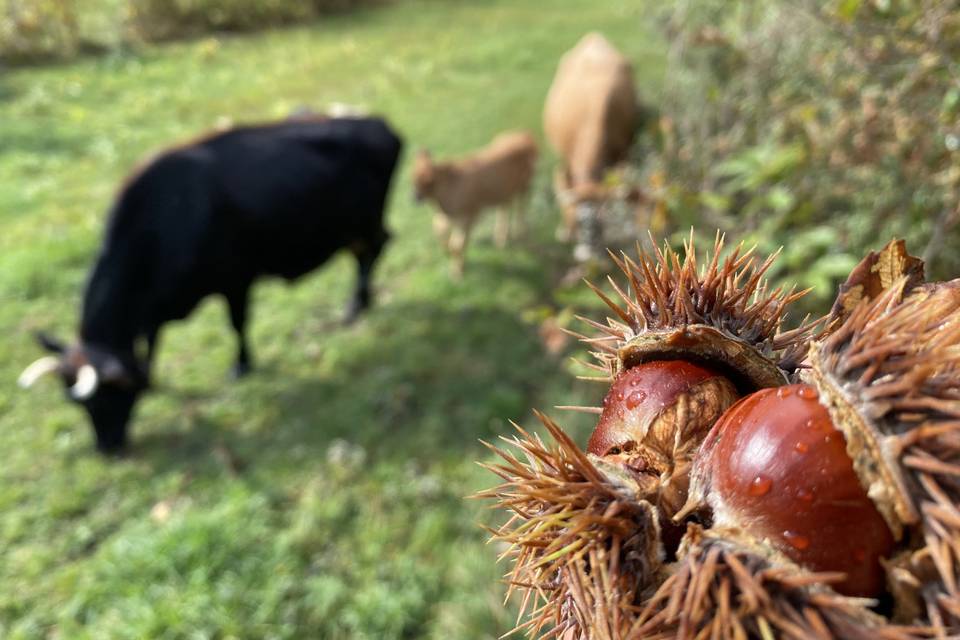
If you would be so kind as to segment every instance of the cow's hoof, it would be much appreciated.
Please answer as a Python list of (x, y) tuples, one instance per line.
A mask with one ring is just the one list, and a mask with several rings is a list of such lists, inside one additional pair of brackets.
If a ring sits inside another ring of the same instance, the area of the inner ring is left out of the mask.
[(252, 372), (252, 366), (248, 363), (237, 363), (230, 369), (229, 376), (230, 380), (238, 380), (246, 376)]
[(99, 454), (108, 459), (118, 459), (126, 457), (128, 450), (126, 442), (97, 442), (96, 449)]
[(342, 321), (342, 325), (346, 327), (350, 326), (356, 323), (362, 315), (364, 308), (357, 308), (355, 309), (351, 308), (344, 316)]

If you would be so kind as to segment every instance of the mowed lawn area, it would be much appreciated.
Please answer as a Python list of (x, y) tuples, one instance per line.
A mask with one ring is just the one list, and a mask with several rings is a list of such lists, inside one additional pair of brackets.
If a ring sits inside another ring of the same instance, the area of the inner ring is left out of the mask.
[[(493, 638), (513, 628), (515, 611), (502, 606), (504, 567), (480, 526), (503, 517), (464, 497), (496, 481), (474, 461), (492, 459), (479, 441), (510, 432), (508, 418), (532, 426), (531, 407), (545, 408), (584, 440), (590, 417), (554, 411), (552, 405), (596, 403), (603, 390), (576, 380), (568, 355), (586, 352), (572, 343), (563, 354), (549, 354), (538, 330), (544, 317), (594, 303), (585, 286), (561, 284), (570, 250), (553, 240), (559, 214), (548, 189), (553, 160), (545, 149), (530, 210), (531, 235), (502, 252), (491, 244), (492, 216), (483, 223), (469, 251), (466, 278), (454, 284), (430, 226), (430, 209), (413, 203), (409, 167), (413, 149), (426, 146), (443, 156), (482, 145), (501, 130), (526, 126), (542, 140), (539, 112), (558, 57), (587, 31), (600, 30), (634, 60), (639, 88), (654, 101), (662, 83), (663, 49), (650, 4), (636, 0), (409, 0), (289, 29), (177, 43), (58, 66), (7, 71), (0, 75), (0, 638)], [(150, 152), (213, 127), (219, 121), (251, 122), (283, 117), (300, 104), (321, 107), (336, 100), (384, 114), (407, 141), (387, 215), (395, 237), (377, 271), (378, 305), (364, 320), (346, 329), (339, 324), (354, 278), (354, 261), (345, 254), (293, 286), (267, 281), (255, 290), (251, 338), (258, 370), (237, 384), (226, 381), (235, 346), (222, 300), (210, 299), (186, 322), (171, 324), (163, 336), (156, 372), (157, 390), (143, 399), (133, 423), (131, 452), (117, 461), (97, 456), (86, 419), (51, 379), (25, 393), (14, 386), (21, 369), (41, 354), (30, 335), (39, 328), (73, 338), (84, 279), (97, 248), (108, 206), (124, 175)]]

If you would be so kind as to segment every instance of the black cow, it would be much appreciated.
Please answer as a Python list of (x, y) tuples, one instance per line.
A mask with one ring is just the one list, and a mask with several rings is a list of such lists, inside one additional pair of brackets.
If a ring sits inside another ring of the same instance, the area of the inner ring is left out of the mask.
[(385, 199), (403, 143), (384, 121), (373, 118), (311, 119), (237, 128), (161, 153), (136, 172), (122, 189), (109, 216), (104, 243), (85, 289), (78, 344), (67, 346), (40, 334), (42, 347), (57, 354), (40, 359), (25, 370), (19, 381), (24, 388), (46, 373), (59, 373), (72, 399), (84, 406), (93, 424), (98, 449), (109, 453), (125, 446), (127, 424), (137, 397), (149, 386), (150, 368), (162, 324), (185, 317), (209, 294), (221, 294), (226, 299), (239, 344), (234, 373), (241, 376), (251, 368), (251, 356), (244, 332), (250, 287), (260, 275), (276, 275), (292, 281), (322, 264), (336, 251), (346, 247), (357, 257), (359, 278), (347, 316), (350, 320), (369, 305), (371, 271), (389, 236), (382, 223)]

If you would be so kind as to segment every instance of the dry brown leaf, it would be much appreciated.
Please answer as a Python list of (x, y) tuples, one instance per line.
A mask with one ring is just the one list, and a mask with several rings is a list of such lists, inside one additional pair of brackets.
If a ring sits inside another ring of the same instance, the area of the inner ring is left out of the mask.
[(830, 325), (834, 326), (844, 321), (861, 301), (874, 299), (904, 275), (908, 278), (904, 293), (908, 293), (914, 288), (924, 282), (924, 264), (922, 260), (908, 254), (904, 240), (892, 240), (878, 252), (871, 252), (855, 267), (846, 281), (840, 286), (838, 295), (830, 312)]

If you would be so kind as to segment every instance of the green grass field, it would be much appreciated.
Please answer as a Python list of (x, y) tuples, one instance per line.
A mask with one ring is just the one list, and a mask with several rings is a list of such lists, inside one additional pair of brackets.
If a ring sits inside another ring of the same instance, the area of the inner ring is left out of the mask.
[[(471, 248), (466, 278), (453, 284), (430, 228), (430, 211), (413, 203), (407, 161), (398, 173), (387, 218), (396, 236), (377, 272), (378, 307), (350, 329), (337, 324), (353, 283), (353, 261), (344, 255), (292, 287), (266, 281), (256, 289), (252, 338), (259, 371), (238, 383), (225, 382), (235, 345), (221, 300), (210, 299), (186, 322), (169, 325), (156, 366), (158, 389), (138, 406), (130, 455), (114, 462), (96, 456), (85, 416), (67, 403), (52, 380), (24, 393), (13, 384), (22, 367), (40, 355), (30, 336), (38, 328), (73, 337), (84, 277), (98, 244), (106, 209), (122, 177), (148, 152), (203, 131), (225, 117), (242, 123), (282, 117), (299, 104), (352, 103), (386, 115), (407, 140), (407, 154), (423, 145), (442, 155), (473, 148), (505, 128), (526, 127), (538, 132), (541, 105), (559, 55), (588, 30), (602, 30), (635, 61), (639, 86), (653, 96), (661, 81), (663, 49), (646, 6), (637, 0), (413, 0), (294, 28), (241, 37), (212, 38), (0, 75), (0, 547), (0, 638), (492, 638), (511, 630), (513, 617), (502, 605), (501, 567), (479, 524), (500, 517), (465, 497), (495, 480), (473, 462), (490, 458), (478, 441), (509, 432), (508, 418), (531, 424), (530, 408), (597, 401), (600, 390), (574, 380), (568, 359), (547, 353), (536, 330), (541, 319), (563, 308), (588, 304), (584, 286), (560, 287), (569, 251), (552, 240), (558, 214), (549, 195), (550, 157), (545, 154), (532, 203), (532, 235), (503, 253), (490, 244), (492, 220), (485, 222)], [(569, 414), (562, 421), (583, 438), (589, 420)]]

